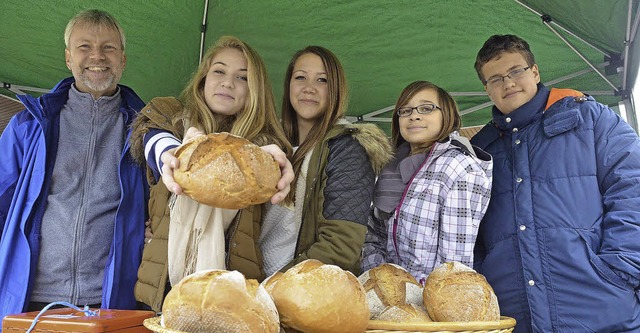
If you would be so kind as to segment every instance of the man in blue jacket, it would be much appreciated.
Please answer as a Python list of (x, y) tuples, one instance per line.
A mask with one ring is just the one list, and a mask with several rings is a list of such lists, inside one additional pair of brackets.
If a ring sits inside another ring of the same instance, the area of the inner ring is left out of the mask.
[(472, 143), (492, 154), (494, 159), (493, 187), (489, 207), (481, 224), (476, 244), (475, 267), (493, 287), (499, 299), (501, 313), (517, 319), (516, 332), (640, 332), (640, 306), (638, 289), (640, 276), (640, 140), (632, 128), (608, 107), (577, 91), (565, 89), (549, 89), (540, 83), (540, 72), (527, 42), (514, 35), (495, 35), (488, 39), (478, 53), (474, 67), (490, 98), (494, 102), (493, 119), (472, 139)]
[(118, 84), (126, 63), (124, 33), (118, 22), (108, 12), (89, 10), (80, 13), (69, 22), (64, 34), (66, 63), (73, 76), (58, 83), (51, 92), (40, 97), (18, 96), (27, 109), (13, 117), (0, 138), (0, 224), (2, 231), (0, 242), (0, 319), (8, 314), (40, 309), (52, 301), (66, 301), (72, 304), (106, 308), (136, 308), (133, 290), (142, 252), (148, 191), (144, 171), (129, 158), (128, 126), (144, 103), (130, 88)]

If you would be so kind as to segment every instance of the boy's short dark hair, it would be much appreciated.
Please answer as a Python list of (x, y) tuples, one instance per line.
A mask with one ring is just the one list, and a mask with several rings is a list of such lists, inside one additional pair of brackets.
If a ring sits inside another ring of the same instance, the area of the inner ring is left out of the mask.
[(503, 53), (519, 53), (523, 55), (529, 67), (535, 64), (534, 56), (529, 47), (529, 44), (523, 39), (514, 35), (493, 35), (482, 46), (477, 55), (475, 65), (475, 69), (480, 80), (484, 83), (484, 79), (482, 74), (481, 69), (486, 63), (498, 57)]

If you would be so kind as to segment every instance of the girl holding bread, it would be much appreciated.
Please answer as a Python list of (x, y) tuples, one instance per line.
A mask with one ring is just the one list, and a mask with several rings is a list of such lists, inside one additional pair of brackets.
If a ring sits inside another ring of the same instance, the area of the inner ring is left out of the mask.
[(451, 95), (441, 88), (427, 81), (414, 81), (403, 90), (396, 104), (392, 120), (392, 139), (396, 152), (393, 160), (385, 166), (377, 181), (363, 254), (362, 270), (366, 271), (383, 263), (393, 263), (404, 267), (423, 285), (430, 272), (444, 262), (457, 261), (473, 268), (473, 252), (480, 222), (488, 206), (492, 179), (492, 157), (478, 148), (470, 145), (467, 139), (458, 135), (461, 119), (455, 102)]
[(176, 146), (198, 135), (220, 132), (228, 132), (251, 141), (272, 155), (282, 168), (282, 177), (277, 186), (279, 190), (270, 200), (275, 204), (286, 198), (293, 175), (291, 165), (286, 156), (291, 154), (291, 148), (277, 120), (273, 95), (264, 63), (255, 50), (239, 39), (227, 36), (221, 38), (210, 48), (179, 99), (166, 97), (152, 99), (135, 120), (132, 138), (132, 153), (138, 161), (148, 166), (148, 180), (152, 186), (149, 207), (150, 217), (143, 254), (143, 261), (139, 269), (135, 292), (136, 299), (159, 312), (168, 288), (195, 271), (215, 268), (241, 271), (247, 278), (264, 279), (261, 256), (257, 243), (264, 205), (256, 205), (240, 210), (222, 209), (201, 204), (182, 194), (182, 190), (173, 178), (173, 171), (179, 167), (179, 161), (174, 154)]
[(292, 160), (295, 176), (291, 191), (283, 204), (270, 205), (263, 221), (260, 238), (260, 245), (264, 258), (264, 268), (267, 275), (285, 270), (306, 259), (316, 259), (326, 264), (336, 265), (357, 275), (360, 268), (361, 251), (366, 231), (367, 214), (372, 197), (376, 174), (390, 158), (390, 145), (385, 135), (377, 126), (370, 124), (350, 124), (344, 118), (348, 103), (347, 84), (343, 68), (336, 56), (326, 48), (318, 46), (309, 46), (295, 54), (288, 65), (284, 85), (282, 116), (283, 127), (287, 138), (295, 148)]

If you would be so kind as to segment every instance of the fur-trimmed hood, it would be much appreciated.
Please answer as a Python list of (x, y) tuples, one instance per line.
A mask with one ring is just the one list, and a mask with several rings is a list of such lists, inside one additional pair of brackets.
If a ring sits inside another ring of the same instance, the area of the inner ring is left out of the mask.
[(353, 124), (349, 123), (345, 120), (338, 123), (339, 125), (343, 125), (346, 130), (358, 141), (365, 150), (369, 157), (373, 169), (376, 175), (379, 174), (382, 169), (393, 157), (393, 150), (389, 139), (386, 135), (377, 125), (369, 123), (361, 123)]

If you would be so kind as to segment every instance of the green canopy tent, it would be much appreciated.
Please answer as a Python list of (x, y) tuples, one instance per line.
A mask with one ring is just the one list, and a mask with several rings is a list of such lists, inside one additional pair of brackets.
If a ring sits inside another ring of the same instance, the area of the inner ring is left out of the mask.
[(3, 0), (0, 6), (0, 79), (3, 83), (0, 94), (30, 93), (49, 90), (62, 78), (70, 75), (64, 64), (63, 30), (68, 20), (81, 9), (98, 8), (111, 12), (122, 24), (127, 36), (127, 67), (121, 82), (132, 87), (147, 101), (155, 96), (179, 95), (207, 47), (222, 35), (236, 35), (258, 50), (267, 65), (276, 98), (281, 99), (284, 73), (289, 60), (295, 51), (308, 45), (323, 45), (336, 53), (346, 69), (351, 95), (348, 115), (351, 120), (375, 122), (388, 130), (393, 105), (403, 87), (415, 80), (429, 80), (452, 92), (460, 106), (465, 126), (485, 124), (489, 119), (491, 105), (473, 68), (476, 52), (491, 34), (516, 34), (529, 41), (541, 71), (542, 81), (549, 86), (573, 88), (594, 95), (596, 99), (613, 107), (637, 130), (639, 117), (629, 96), (637, 75), (640, 58), (638, 43), (639, 0), (447, 0), (397, 0), (309, 1), (305, 0), (239, 1), (89, 1), (71, 0), (63, 1)]

